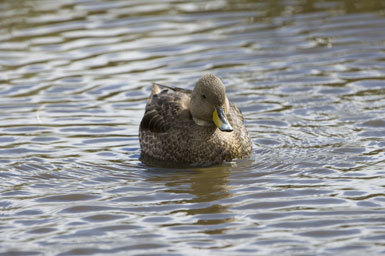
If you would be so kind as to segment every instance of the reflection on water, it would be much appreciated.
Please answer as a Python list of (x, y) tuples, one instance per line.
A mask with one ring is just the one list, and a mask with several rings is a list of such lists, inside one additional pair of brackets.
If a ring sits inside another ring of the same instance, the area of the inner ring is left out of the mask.
[[(379, 255), (385, 253), (385, 184), (385, 43), (385, 3), (379, 0), (359, 1), (195, 1), (49, 1), (5, 1), (0, 2), (0, 231), (0, 254), (11, 255), (147, 254), (158, 255), (278, 255)], [(211, 71), (224, 81), (229, 98), (242, 109), (255, 148), (251, 159), (205, 168), (150, 168), (139, 161), (138, 128), (152, 81), (191, 89), (201, 74)]]

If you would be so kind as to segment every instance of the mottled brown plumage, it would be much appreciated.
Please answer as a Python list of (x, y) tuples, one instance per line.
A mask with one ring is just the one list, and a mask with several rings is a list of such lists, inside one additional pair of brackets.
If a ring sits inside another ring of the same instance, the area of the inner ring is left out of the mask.
[[(193, 91), (156, 84), (153, 84), (152, 92), (147, 101), (145, 113), (140, 125), (139, 134), (142, 157), (175, 163), (194, 164), (192, 163), (202, 164), (219, 163), (247, 157), (251, 155), (252, 145), (244, 124), (244, 120), (241, 112), (233, 103), (229, 102), (225, 94), (225, 89), (220, 79), (211, 74), (206, 74), (198, 81)], [(213, 121), (213, 113), (218, 111), (218, 116), (222, 117), (219, 112), (223, 111), (222, 119), (217, 119), (217, 126)]]

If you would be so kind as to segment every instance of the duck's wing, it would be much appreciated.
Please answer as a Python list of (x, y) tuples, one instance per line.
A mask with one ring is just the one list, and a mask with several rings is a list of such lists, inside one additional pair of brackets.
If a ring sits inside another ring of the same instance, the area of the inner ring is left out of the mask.
[(230, 111), (231, 115), (228, 116), (228, 119), (233, 123), (237, 121), (238, 121), (242, 124), (244, 123), (244, 119), (243, 115), (241, 111), (234, 103), (230, 102), (229, 101), (230, 105)]
[(149, 98), (148, 98), (144, 116), (142, 120), (140, 125), (140, 129), (144, 130), (148, 130), (159, 133), (166, 132), (170, 129), (175, 122), (191, 119), (191, 115), (189, 109), (190, 102), (191, 96), (191, 90), (188, 90), (180, 88), (175, 88), (167, 86), (153, 83), (152, 92)]

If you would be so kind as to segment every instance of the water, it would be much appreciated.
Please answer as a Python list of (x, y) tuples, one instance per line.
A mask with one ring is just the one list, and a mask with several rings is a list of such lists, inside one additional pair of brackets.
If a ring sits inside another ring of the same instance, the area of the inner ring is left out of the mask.
[[(3, 0), (0, 4), (0, 254), (10, 255), (312, 255), (380, 255), (385, 253), (385, 4), (382, 0), (354, 1), (167, 1), (25, 1)], [(229, 98), (242, 109), (254, 146), (252, 159), (199, 169), (170, 169), (148, 168), (139, 161), (138, 128), (152, 81), (191, 89), (201, 75), (208, 72), (218, 75), (225, 83)]]

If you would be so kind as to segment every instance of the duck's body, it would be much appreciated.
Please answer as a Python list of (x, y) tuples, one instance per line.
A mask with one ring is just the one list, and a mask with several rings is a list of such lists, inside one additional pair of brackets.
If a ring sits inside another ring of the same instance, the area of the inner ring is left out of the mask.
[(243, 116), (239, 109), (226, 98), (223, 85), (219, 79), (213, 75), (205, 75), (198, 82), (194, 91), (153, 84), (152, 92), (147, 101), (145, 113), (140, 125), (139, 135), (142, 154), (155, 159), (176, 163), (220, 163), (250, 156), (252, 149), (251, 142), (244, 124)]

